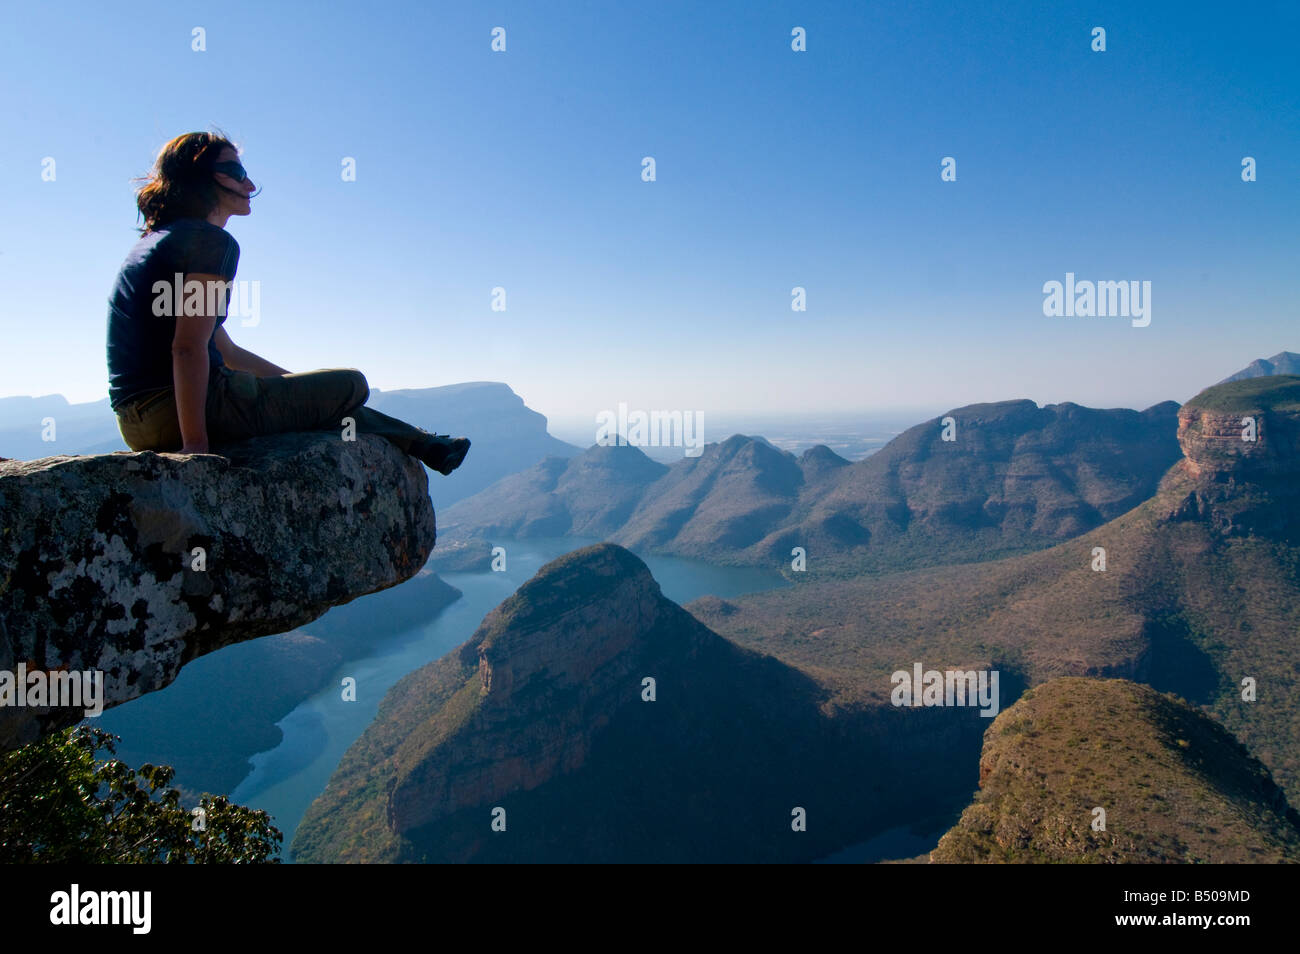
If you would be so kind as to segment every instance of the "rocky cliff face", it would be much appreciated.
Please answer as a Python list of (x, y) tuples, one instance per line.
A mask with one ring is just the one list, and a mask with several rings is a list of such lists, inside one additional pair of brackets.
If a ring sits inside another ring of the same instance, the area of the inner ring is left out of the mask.
[(1191, 476), (1214, 478), (1234, 475), (1240, 478), (1295, 475), (1300, 468), (1300, 376), (1247, 379), (1240, 384), (1211, 388), (1180, 409), (1178, 417), (1178, 440)]
[(1244, 379), (1206, 389), (1179, 411), (1178, 441), (1185, 457), (1163, 481), (1161, 493), (1175, 502), (1170, 514), (1174, 520), (1205, 520), (1221, 532), (1233, 534), (1290, 535), (1300, 526), (1300, 397), (1300, 376), (1280, 375)]
[[(226, 645), (293, 629), (322, 615), (328, 608), (402, 582), (419, 572), (435, 546), (435, 524), (425, 469), (381, 438), (360, 434), (354, 443), (319, 431), (257, 438), (221, 449), (221, 454), (189, 457), (144, 452), (0, 462), (0, 671), (33, 670), (102, 671), (106, 708), (168, 685), (188, 661)], [(12, 748), (81, 719), (82, 708), (20, 707), (0, 706), (0, 748)]]

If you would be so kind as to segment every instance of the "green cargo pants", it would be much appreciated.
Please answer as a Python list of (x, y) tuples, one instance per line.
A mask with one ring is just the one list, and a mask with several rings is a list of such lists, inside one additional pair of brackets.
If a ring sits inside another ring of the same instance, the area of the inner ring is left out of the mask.
[[(235, 442), (254, 436), (304, 430), (342, 430), (342, 417), (354, 417), (357, 432), (383, 436), (405, 453), (431, 436), (429, 432), (364, 406), (370, 392), (364, 375), (356, 369), (327, 369), (264, 378), (223, 366), (211, 368), (206, 399), (206, 423), (210, 447)], [(183, 444), (172, 387), (141, 396), (117, 409), (119, 428), (126, 444), (133, 450), (179, 451)]]

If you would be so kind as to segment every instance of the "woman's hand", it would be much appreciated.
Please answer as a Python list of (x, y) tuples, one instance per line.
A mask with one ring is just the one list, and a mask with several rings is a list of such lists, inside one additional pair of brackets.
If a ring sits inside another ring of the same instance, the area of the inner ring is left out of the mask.
[(190, 442), (185, 444), (178, 453), (185, 454), (206, 454), (210, 453), (208, 441), (199, 442)]

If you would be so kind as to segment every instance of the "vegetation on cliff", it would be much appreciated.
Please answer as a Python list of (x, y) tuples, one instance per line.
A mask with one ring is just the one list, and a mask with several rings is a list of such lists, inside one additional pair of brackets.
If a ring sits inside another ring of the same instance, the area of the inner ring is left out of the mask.
[(980, 792), (930, 856), (934, 862), (984, 863), (1253, 863), (1300, 862), (1300, 820), (1266, 770), (1222, 725), (1177, 698), (1128, 681), (1060, 678), (1028, 691), (1010, 708), (1001, 713), (987, 731), (980, 763)]
[(1287, 414), (1300, 413), (1300, 375), (1272, 375), (1241, 379), (1220, 384), (1204, 390), (1188, 401), (1185, 407), (1203, 410), (1231, 413), (1248, 413), (1266, 410)]

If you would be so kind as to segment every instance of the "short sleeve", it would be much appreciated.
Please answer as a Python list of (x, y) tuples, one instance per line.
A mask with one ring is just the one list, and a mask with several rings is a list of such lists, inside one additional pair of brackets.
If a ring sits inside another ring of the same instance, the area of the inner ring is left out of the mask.
[(227, 280), (233, 280), (237, 270), (240, 250), (235, 238), (222, 228), (194, 230), (186, 236), (186, 241), (180, 252), (180, 267), (183, 272), (220, 275)]

